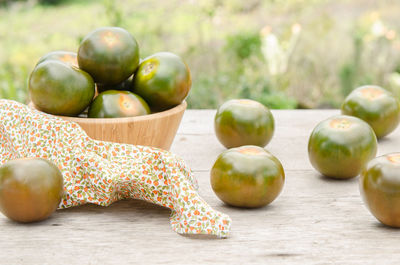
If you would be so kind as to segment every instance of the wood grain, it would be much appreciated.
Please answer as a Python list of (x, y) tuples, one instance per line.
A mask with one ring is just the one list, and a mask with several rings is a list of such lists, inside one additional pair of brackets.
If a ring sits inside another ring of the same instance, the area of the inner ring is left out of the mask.
[[(83, 128), (89, 137), (98, 140), (114, 142), (157, 147), (169, 151), (172, 144), (187, 105), (185, 100), (181, 104), (171, 109), (161, 112), (148, 115), (134, 117), (114, 118), (90, 118), (74, 117), (58, 116), (63, 119), (75, 122)], [(35, 107), (31, 102), (30, 106)]]
[[(212, 125), (214, 110), (187, 110), (171, 150), (184, 158), (193, 168), (200, 185), (199, 194), (215, 208), (230, 215), (233, 220), (231, 235), (226, 240), (206, 237), (181, 236), (173, 232), (169, 224), (170, 210), (141, 201), (133, 200), (117, 202), (109, 207), (89, 205), (58, 211), (46, 221), (29, 225), (15, 224), (0, 214), (0, 264), (398, 264), (400, 260), (400, 230), (383, 226), (367, 211), (360, 197), (357, 178), (346, 181), (331, 180), (321, 176), (309, 165), (306, 147), (308, 136), (314, 126), (321, 120), (339, 112), (335, 110), (301, 111), (273, 111), (277, 126), (275, 136), (267, 148), (283, 162), (286, 173), (286, 182), (281, 195), (268, 207), (250, 210), (227, 207), (213, 193), (209, 180), (209, 171), (216, 156), (224, 149), (215, 138)], [(400, 150), (400, 129), (379, 142), (379, 154)]]

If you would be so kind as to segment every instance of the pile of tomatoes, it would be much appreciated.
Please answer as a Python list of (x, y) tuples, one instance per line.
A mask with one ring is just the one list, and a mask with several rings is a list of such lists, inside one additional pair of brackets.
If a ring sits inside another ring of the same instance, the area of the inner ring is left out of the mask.
[(127, 30), (116, 27), (103, 27), (95, 30), (87, 35), (81, 43), (77, 53), (64, 51), (57, 51), (48, 53), (40, 59), (30, 75), (29, 82), (29, 89), (30, 97), (36, 108), (50, 114), (66, 116), (78, 116), (86, 110), (88, 118), (109, 118), (138, 116), (166, 110), (180, 104), (188, 95), (191, 85), (191, 77), (189, 68), (179, 56), (169, 52), (159, 52), (140, 60), (139, 46), (135, 38)]

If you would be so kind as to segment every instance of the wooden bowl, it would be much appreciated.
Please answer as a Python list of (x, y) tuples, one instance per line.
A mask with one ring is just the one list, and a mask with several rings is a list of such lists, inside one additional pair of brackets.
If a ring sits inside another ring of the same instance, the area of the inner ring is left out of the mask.
[[(87, 135), (93, 139), (114, 142), (157, 147), (165, 150), (169, 150), (172, 144), (174, 138), (187, 105), (186, 101), (184, 101), (179, 105), (169, 110), (142, 116), (118, 118), (91, 118), (77, 117), (57, 116), (65, 120), (75, 122), (80, 125)], [(29, 105), (34, 108), (32, 101)]]

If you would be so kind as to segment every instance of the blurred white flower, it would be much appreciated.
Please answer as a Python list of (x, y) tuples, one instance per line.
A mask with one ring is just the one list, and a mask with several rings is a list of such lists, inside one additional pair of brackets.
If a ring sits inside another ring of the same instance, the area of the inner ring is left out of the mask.
[(382, 21), (381, 20), (377, 20), (372, 24), (371, 29), (371, 33), (376, 37), (380, 37), (384, 36), (386, 32), (386, 28)]
[(285, 72), (286, 67), (285, 62), (285, 54), (279, 42), (277, 36), (271, 33), (267, 35), (262, 39), (262, 44), (261, 49), (262, 53), (268, 64), (269, 71), (271, 75), (276, 75)]
[(297, 23), (291, 26), (291, 31), (292, 33), (288, 42), (280, 41), (276, 35), (272, 33), (271, 27), (265, 26), (260, 32), (261, 39), (262, 43), (261, 47), (261, 51), (267, 63), (270, 76), (271, 75), (276, 75), (283, 74), (287, 71), (290, 58), (293, 52), (298, 41), (298, 38), (301, 31), (301, 25)]
[(389, 74), (389, 82), (390, 84), (399, 88), (400, 88), (400, 74), (396, 72), (394, 72)]
[(301, 25), (297, 23), (295, 23), (292, 27), (292, 33), (297, 35), (298, 34), (301, 32)]

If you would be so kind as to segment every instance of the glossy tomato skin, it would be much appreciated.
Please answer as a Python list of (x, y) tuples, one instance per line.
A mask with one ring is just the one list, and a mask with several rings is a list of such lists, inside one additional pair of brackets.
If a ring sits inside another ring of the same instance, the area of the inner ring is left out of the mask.
[(108, 90), (113, 90), (126, 91), (130, 91), (132, 90), (133, 76), (132, 76), (125, 80), (121, 83), (114, 85), (106, 85), (97, 83), (96, 86), (98, 94)]
[(373, 86), (363, 86), (356, 89), (347, 96), (341, 107), (342, 114), (354, 116), (366, 121), (374, 130), (377, 138), (381, 138), (392, 132), (398, 125), (400, 121), (400, 104), (398, 99), (390, 92), (378, 86)]
[(265, 206), (273, 201), (280, 193), (284, 185), (285, 175), (282, 165), (278, 159), (264, 149), (258, 146), (241, 146), (241, 147), (229, 149), (220, 154), (214, 164), (211, 171), (211, 184), (214, 191), (219, 198), (227, 204), (238, 207), (253, 208)]
[(150, 114), (150, 110), (148, 104), (139, 96), (131, 92), (127, 91), (107, 90), (107, 91), (100, 93), (95, 99), (90, 106), (88, 112), (88, 118), (109, 118), (128, 117), (139, 116), (143, 115)]
[(90, 74), (93, 78), (95, 82), (107, 85), (113, 85), (121, 83), (134, 73), (139, 63), (139, 47), (135, 38), (128, 32), (124, 29), (116, 27), (103, 27), (95, 30), (88, 34), (82, 41), (79, 47), (78, 54), (78, 59), (79, 67)]
[(147, 102), (153, 111), (162, 111), (180, 104), (185, 99), (189, 92), (191, 87), (191, 77), (189, 68), (183, 60), (178, 56), (169, 52), (161, 52), (152, 55), (144, 59), (139, 66), (133, 81), (133, 92), (141, 96)]
[(233, 99), (235, 100), (230, 100), (221, 105), (217, 111), (214, 121), (214, 127), (217, 138), (226, 148), (231, 148), (246, 145), (256, 145), (262, 147), (266, 146), (273, 136), (274, 130), (274, 119), (272, 114), (269, 109), (262, 104), (256, 101), (247, 99)]
[(49, 217), (57, 208), (64, 193), (63, 184), (63, 178), (61, 173), (57, 166), (47, 160), (39, 158), (26, 158), (7, 162), (0, 167), (0, 209), (2, 213), (12, 220), (20, 222), (33, 222), (43, 220)]
[(77, 55), (75, 52), (63, 51), (54, 51), (49, 53), (48, 53), (40, 58), (36, 65), (38, 65), (43, 62), (46, 61), (51, 60), (55, 60), (59, 61), (72, 65), (76, 67), (79, 67), (77, 59)]
[(366, 205), (372, 214), (383, 224), (394, 227), (400, 227), (400, 153), (391, 153), (371, 160), (363, 170), (360, 176), (359, 184), (361, 194)]
[(29, 92), (32, 101), (38, 109), (50, 114), (66, 116), (75, 116), (79, 114), (89, 105), (93, 98), (95, 91), (95, 86), (93, 80), (89, 74), (74, 66), (55, 60), (49, 60), (41, 63), (35, 67), (30, 76), (29, 81)]
[(309, 159), (314, 168), (322, 174), (328, 177), (342, 179), (346, 179), (356, 177), (360, 172), (363, 166), (371, 159), (375, 157), (377, 150), (377, 140), (373, 130), (367, 123), (358, 118), (344, 115), (338, 115), (329, 118), (319, 123), (313, 130), (309, 139), (308, 148)]

